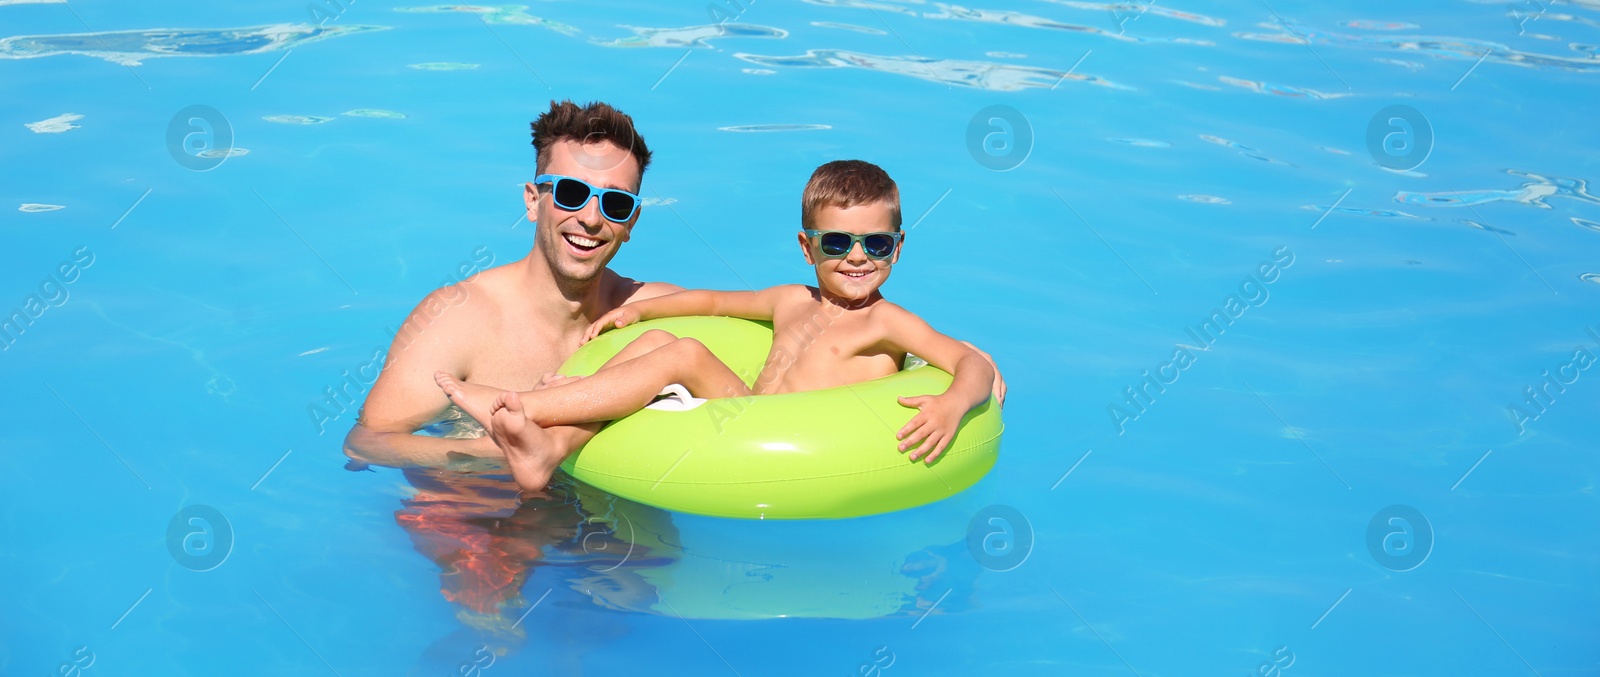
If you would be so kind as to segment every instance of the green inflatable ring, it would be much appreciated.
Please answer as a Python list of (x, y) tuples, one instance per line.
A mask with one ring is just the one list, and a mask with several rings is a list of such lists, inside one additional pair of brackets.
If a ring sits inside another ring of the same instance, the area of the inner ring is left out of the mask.
[[(917, 411), (899, 404), (896, 397), (943, 393), (953, 377), (926, 364), (870, 381), (827, 390), (711, 400), (687, 411), (643, 410), (608, 425), (562, 465), (575, 478), (623, 498), (673, 511), (713, 516), (755, 519), (849, 518), (901, 510), (948, 498), (978, 482), (996, 462), (1003, 425), (999, 407), (991, 400), (967, 413), (947, 450), (931, 467), (899, 453), (894, 435)], [(750, 384), (758, 375), (772, 345), (771, 324), (724, 317), (681, 317), (642, 322), (604, 334), (579, 349), (560, 369), (564, 375), (589, 375), (645, 330), (662, 329), (678, 336), (697, 338)]]

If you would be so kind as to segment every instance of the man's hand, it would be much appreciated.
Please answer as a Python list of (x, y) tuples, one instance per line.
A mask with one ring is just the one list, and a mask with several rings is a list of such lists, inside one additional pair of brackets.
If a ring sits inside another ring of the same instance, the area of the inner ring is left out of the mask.
[(912, 397), (901, 397), (897, 400), (902, 406), (918, 408), (920, 412), (896, 433), (896, 438), (901, 440), (898, 449), (903, 452), (915, 448), (908, 456), (913, 460), (922, 460), (929, 465), (948, 447), (967, 409), (953, 398), (940, 395), (925, 395)]
[(965, 346), (972, 350), (989, 363), (994, 370), (994, 380), (992, 394), (997, 404), (1003, 408), (1006, 392), (1006, 384), (1000, 371), (992, 356), (968, 342), (962, 341)]
[(640, 314), (637, 309), (624, 305), (608, 312), (589, 326), (579, 344), (586, 344), (603, 332), (612, 329), (618, 329), (640, 321)]

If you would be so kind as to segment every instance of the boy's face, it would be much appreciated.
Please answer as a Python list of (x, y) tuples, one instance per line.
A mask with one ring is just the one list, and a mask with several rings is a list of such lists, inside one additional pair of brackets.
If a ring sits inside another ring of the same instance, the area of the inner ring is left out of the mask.
[[(842, 258), (827, 258), (821, 251), (815, 239), (809, 237), (802, 231), (798, 236), (806, 261), (815, 267), (820, 289), (831, 295), (851, 300), (866, 300), (888, 280), (892, 264), (898, 261), (903, 244), (903, 240), (888, 259), (874, 260), (864, 252), (862, 243), (854, 243), (850, 251)], [(880, 232), (896, 232), (890, 206), (883, 201), (842, 208), (830, 205), (819, 209), (814, 215), (814, 231), (841, 231), (857, 235)]]

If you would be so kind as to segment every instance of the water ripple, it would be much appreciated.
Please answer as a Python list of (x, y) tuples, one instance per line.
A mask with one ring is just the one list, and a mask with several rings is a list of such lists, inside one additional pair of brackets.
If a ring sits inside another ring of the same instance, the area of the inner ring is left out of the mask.
[(1134, 89), (1095, 76), (1048, 69), (993, 62), (934, 59), (920, 57), (882, 56), (839, 50), (810, 50), (798, 56), (771, 56), (743, 53), (734, 54), (738, 59), (763, 66), (797, 68), (861, 68), (908, 76), (942, 84), (963, 86), (996, 91), (1017, 91), (1029, 88), (1050, 88), (1065, 80), (1077, 81), (1120, 90)]
[(673, 28), (654, 28), (627, 26), (618, 26), (633, 31), (636, 35), (607, 41), (592, 39), (593, 44), (606, 47), (631, 48), (654, 47), (687, 48), (710, 48), (709, 39), (728, 37), (753, 37), (782, 39), (788, 36), (788, 32), (781, 29), (758, 25), (726, 23)]
[(831, 125), (819, 124), (763, 124), (759, 125), (725, 126), (717, 128), (721, 131), (736, 132), (769, 132), (792, 131), (825, 130), (832, 129)]
[(37, 134), (63, 133), (70, 130), (82, 127), (71, 123), (83, 119), (83, 115), (72, 113), (65, 113), (42, 121), (23, 124), (25, 127)]
[(311, 125), (322, 124), (331, 121), (334, 117), (320, 116), (286, 115), (275, 115), (271, 116), (264, 116), (262, 119), (269, 122), (282, 124)]
[(484, 6), (464, 5), (435, 5), (429, 6), (395, 8), (394, 11), (406, 13), (428, 13), (457, 12), (477, 14), (485, 23), (517, 25), (530, 25), (544, 28), (567, 35), (571, 35), (581, 32), (576, 27), (535, 16), (526, 13), (527, 5)]
[(1078, 9), (1112, 13), (1117, 16), (1136, 16), (1149, 15), (1175, 19), (1210, 26), (1225, 26), (1225, 20), (1169, 8), (1157, 4), (1084, 2), (1072, 0), (1045, 0), (1053, 3)]
[(1115, 142), (1138, 147), (1155, 148), (1167, 148), (1171, 147), (1171, 143), (1163, 141), (1137, 138), (1111, 138), (1107, 140)]
[(1358, 20), (1346, 21), (1341, 25), (1346, 27), (1370, 30), (1407, 30), (1420, 28), (1421, 26), (1415, 23), (1394, 21)]
[(473, 70), (480, 68), (479, 64), (472, 63), (450, 62), (429, 62), (425, 63), (410, 64), (406, 67), (417, 70), (436, 71)]
[(1303, 205), (1302, 209), (1324, 213), (1336, 213), (1389, 218), (1401, 218), (1421, 220), (1431, 220), (1431, 219), (1396, 210), (1380, 210), (1349, 207), (1339, 207), (1327, 205)]
[(1030, 28), (1048, 29), (1093, 34), (1116, 40), (1137, 43), (1173, 43), (1212, 46), (1213, 42), (1186, 38), (1159, 38), (1139, 37), (1121, 32), (1114, 32), (1097, 27), (1064, 23), (1042, 17), (1004, 10), (970, 9), (958, 6), (935, 3), (941, 12), (937, 14), (925, 13), (922, 17), (932, 19), (947, 19), (981, 23), (1012, 25)]
[[(916, 14), (913, 10), (899, 5), (863, 0), (802, 0), (807, 4), (823, 6), (862, 9), (890, 11), (907, 14)], [(922, 0), (907, 0), (907, 4), (922, 4)]]
[(887, 32), (879, 29), (852, 24), (821, 21), (814, 21), (809, 24), (816, 27), (836, 29), (868, 34), (875, 35), (886, 35)]
[(1434, 207), (1457, 207), (1478, 205), (1492, 202), (1505, 201), (1546, 209), (1552, 208), (1544, 200), (1550, 197), (1562, 197), (1592, 204), (1600, 205), (1600, 199), (1588, 193), (1586, 180), (1558, 177), (1547, 177), (1508, 168), (1505, 173), (1530, 180), (1518, 188), (1509, 190), (1485, 189), (1461, 191), (1420, 192), (1400, 191), (1393, 197), (1396, 202)]
[(1298, 168), (1296, 165), (1266, 156), (1260, 151), (1246, 145), (1216, 136), (1203, 134), (1198, 137), (1209, 143), (1219, 145), (1237, 150), (1242, 156), (1272, 164), (1294, 168)]
[(1352, 95), (1347, 93), (1326, 93), (1311, 89), (1240, 79), (1220, 75), (1217, 79), (1223, 83), (1257, 92), (1278, 96), (1295, 98), (1330, 99), (1346, 97)]
[(314, 26), (309, 24), (275, 24), (228, 29), (187, 29), (177, 28), (49, 35), (17, 36), (0, 39), (0, 58), (19, 59), (68, 54), (85, 55), (128, 66), (140, 65), (142, 59), (165, 57), (204, 57), (259, 53), (290, 49), (330, 38), (389, 29), (385, 26), (353, 25)]
[[(1579, 72), (1600, 72), (1600, 59), (1552, 55), (1520, 50), (1495, 42), (1465, 38), (1431, 36), (1379, 35), (1362, 36), (1326, 31), (1292, 21), (1282, 24), (1262, 24), (1281, 32), (1271, 34), (1235, 33), (1241, 39), (1299, 44), (1326, 45), (1359, 49), (1390, 50), (1419, 53), (1437, 58), (1477, 62), (1480, 58), (1487, 62), (1534, 68), (1549, 68)], [(1583, 51), (1574, 45), (1574, 51)]]

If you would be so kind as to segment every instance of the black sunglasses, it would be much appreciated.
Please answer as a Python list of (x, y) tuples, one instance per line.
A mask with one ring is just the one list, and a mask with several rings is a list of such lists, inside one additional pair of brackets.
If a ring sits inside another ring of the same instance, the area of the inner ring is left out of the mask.
[(608, 220), (618, 223), (624, 223), (631, 219), (637, 211), (641, 202), (637, 195), (625, 191), (597, 187), (580, 179), (563, 175), (541, 174), (534, 178), (535, 185), (552, 183), (552, 196), (556, 206), (568, 211), (577, 211), (582, 209), (592, 197), (598, 197), (601, 214)]
[(825, 258), (845, 258), (858, 242), (862, 244), (863, 252), (870, 258), (876, 260), (886, 259), (893, 255), (904, 234), (900, 232), (876, 232), (859, 235), (842, 231), (827, 231), (804, 229), (806, 236), (816, 239), (819, 249)]

